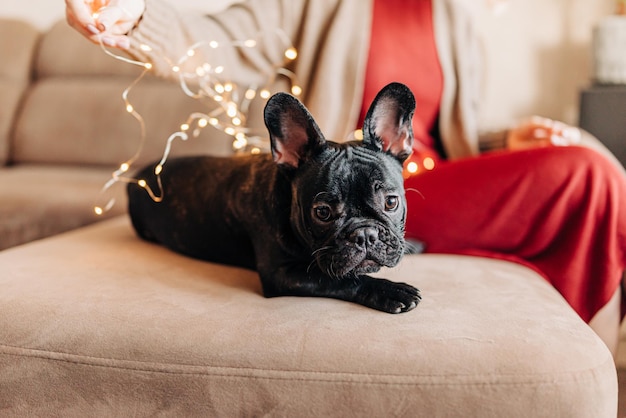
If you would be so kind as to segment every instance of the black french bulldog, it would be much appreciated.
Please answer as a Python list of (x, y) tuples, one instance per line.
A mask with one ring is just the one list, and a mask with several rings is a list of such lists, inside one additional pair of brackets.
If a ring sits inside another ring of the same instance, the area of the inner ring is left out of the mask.
[[(421, 299), (419, 290), (410, 285), (367, 276), (385, 266), (394, 267), (408, 248), (403, 236), (406, 211), (401, 164), (411, 153), (413, 138), (411, 122), (415, 106), (413, 94), (402, 84), (392, 83), (380, 91), (367, 114), (363, 130), (364, 140), (341, 144), (326, 140), (309, 112), (299, 100), (284, 92), (270, 97), (263, 115), (270, 135), (272, 153), (228, 158), (197, 156), (169, 160), (161, 175), (164, 199), (157, 204), (139, 185), (129, 183), (129, 210), (134, 228), (142, 238), (160, 243), (175, 251), (196, 258), (258, 270), (265, 296), (315, 296), (335, 298), (354, 302), (389, 313), (400, 313), (414, 309)], [(143, 169), (137, 176), (147, 180), (153, 190), (157, 188), (153, 165)]]

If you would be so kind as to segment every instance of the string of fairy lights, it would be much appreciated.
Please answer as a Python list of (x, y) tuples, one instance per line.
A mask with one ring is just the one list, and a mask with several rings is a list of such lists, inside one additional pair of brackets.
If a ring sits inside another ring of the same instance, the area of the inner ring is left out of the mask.
[[(290, 90), (293, 95), (300, 96), (302, 91), (295, 74), (286, 68), (287, 63), (296, 60), (298, 53), (282, 30), (276, 29), (273, 33), (283, 45), (283, 61), (271, 66), (262, 85), (253, 85), (242, 88), (238, 83), (226, 81), (227, 71), (223, 65), (206, 62), (195, 65), (192, 71), (185, 71), (191, 58), (199, 56), (199, 50), (203, 48), (256, 48), (259, 39), (268, 33), (259, 33), (256, 38), (232, 41), (223, 43), (213, 40), (199, 42), (189, 47), (184, 55), (174, 62), (163, 56), (173, 74), (177, 76), (182, 92), (193, 99), (205, 99), (212, 103), (210, 112), (192, 112), (177, 131), (172, 133), (166, 140), (162, 157), (154, 169), (158, 190), (153, 190), (145, 179), (129, 176), (128, 172), (141, 154), (146, 141), (146, 126), (142, 115), (135, 109), (129, 97), (132, 90), (153, 68), (152, 63), (139, 61), (113, 53), (100, 41), (100, 48), (108, 55), (123, 62), (143, 68), (142, 72), (121, 94), (126, 111), (136, 119), (140, 127), (140, 139), (138, 148), (132, 157), (121, 163), (101, 189), (101, 195), (105, 195), (107, 191), (117, 183), (134, 183), (145, 190), (156, 203), (162, 201), (164, 194), (161, 179), (161, 175), (175, 140), (186, 141), (191, 138), (197, 138), (203, 129), (209, 126), (219, 130), (233, 138), (232, 146), (235, 151), (248, 151), (252, 153), (259, 153), (269, 149), (269, 139), (252, 131), (246, 122), (250, 105), (257, 97), (266, 100), (270, 97), (269, 87), (280, 77), (286, 78), (290, 85)], [(115, 198), (109, 198), (105, 204), (94, 205), (94, 212), (101, 216), (115, 205)], [(150, 45), (142, 44), (140, 50), (155, 53)]]
[[(172, 133), (166, 140), (162, 157), (153, 170), (158, 188), (153, 190), (145, 179), (133, 177), (127, 174), (141, 154), (146, 143), (146, 126), (143, 118), (133, 105), (129, 97), (132, 90), (153, 68), (152, 63), (139, 61), (113, 53), (100, 41), (100, 48), (108, 55), (116, 59), (143, 69), (139, 76), (121, 93), (126, 111), (135, 118), (140, 127), (140, 139), (138, 147), (134, 155), (122, 163), (112, 172), (109, 180), (105, 183), (100, 192), (101, 197), (106, 195), (107, 191), (117, 183), (134, 183), (145, 190), (154, 202), (162, 201), (164, 194), (161, 179), (161, 174), (172, 150), (173, 142), (177, 140), (185, 141), (198, 137), (204, 128), (213, 127), (232, 137), (232, 146), (235, 151), (246, 151), (254, 154), (269, 150), (269, 139), (264, 135), (253, 131), (247, 124), (247, 118), (251, 103), (257, 98), (268, 100), (271, 94), (269, 88), (280, 77), (286, 78), (290, 85), (290, 91), (295, 96), (299, 96), (303, 93), (295, 74), (285, 67), (297, 58), (298, 52), (284, 33), (278, 29), (273, 32), (283, 47), (283, 61), (271, 66), (262, 85), (254, 85), (243, 87), (232, 81), (227, 81), (227, 71), (224, 65), (206, 62), (192, 65), (193, 71), (185, 71), (192, 58), (201, 56), (200, 49), (237, 48), (256, 48), (260, 38), (267, 35), (267, 32), (258, 33), (256, 38), (232, 41), (223, 43), (213, 40), (199, 42), (193, 45), (177, 61), (172, 61), (163, 56), (159, 57), (169, 64), (171, 72), (177, 76), (182, 92), (193, 99), (208, 100), (211, 104), (209, 112), (194, 112), (190, 114), (177, 131)], [(404, 173), (405, 178), (415, 174), (421, 169), (432, 170), (435, 166), (435, 159), (428, 155), (419, 155), (415, 152), (405, 164)], [(115, 198), (110, 198), (103, 204), (94, 205), (94, 212), (101, 216), (115, 205)], [(362, 140), (362, 131), (358, 129), (352, 133), (352, 139)], [(142, 44), (139, 48), (145, 52), (155, 53), (150, 45)]]

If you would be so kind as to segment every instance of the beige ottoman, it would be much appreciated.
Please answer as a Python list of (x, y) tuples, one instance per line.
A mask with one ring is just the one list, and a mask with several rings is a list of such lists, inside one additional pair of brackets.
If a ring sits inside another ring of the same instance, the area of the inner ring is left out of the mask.
[(125, 216), (0, 253), (0, 416), (173, 416), (392, 417), (615, 417), (617, 412), (617, 379), (613, 360), (607, 348), (543, 279), (524, 267), (503, 262), (470, 257), (427, 255), (406, 257), (399, 267), (383, 272), (386, 277), (415, 284), (423, 291), (423, 301), (414, 311), (399, 315), (389, 315), (346, 302), (315, 298), (262, 298), (256, 273), (190, 259), (136, 238)]

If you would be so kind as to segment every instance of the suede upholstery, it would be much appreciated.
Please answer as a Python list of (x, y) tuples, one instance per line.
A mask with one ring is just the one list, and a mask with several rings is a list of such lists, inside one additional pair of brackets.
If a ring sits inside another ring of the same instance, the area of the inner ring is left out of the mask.
[(524, 267), (505, 262), (469, 257), (435, 255), (407, 256), (398, 268), (383, 272), (386, 277), (415, 284), (423, 290), (424, 300), (413, 312), (393, 316), (346, 302), (320, 298), (262, 298), (256, 273), (194, 260), (136, 238), (126, 216), (0, 253), (0, 330), (0, 414), (38, 416), (54, 411), (61, 416), (294, 416), (561, 417), (615, 417), (617, 412), (617, 379), (611, 353), (544, 279)]
[[(138, 67), (123, 63), (105, 54), (72, 31), (65, 22), (60, 22), (43, 35), (23, 22), (3, 20), (0, 25), (0, 110), (0, 163), (5, 163), (0, 169), (0, 250), (100, 220), (91, 210), (100, 198), (100, 190), (110, 177), (112, 170), (133, 156), (141, 144), (140, 124), (125, 110), (122, 93), (141, 73)], [(205, 110), (203, 104), (185, 96), (178, 85), (146, 76), (130, 93), (131, 102), (144, 118), (146, 127), (146, 141), (135, 167), (160, 159), (168, 136), (177, 130), (191, 112)], [(224, 135), (212, 129), (181, 146), (175, 146), (172, 154), (207, 153), (222, 155), (231, 152), (231, 141)], [(119, 201), (105, 217), (125, 212), (125, 190), (120, 184), (113, 187), (105, 197), (115, 197)]]
[[(0, 250), (0, 296), (0, 416), (354, 416), (615, 417), (617, 412), (617, 377), (610, 351), (544, 279), (524, 266), (481, 258), (440, 255), (407, 256), (397, 268), (380, 272), (385, 278), (414, 284), (423, 291), (424, 300), (412, 313), (390, 315), (345, 302), (319, 298), (263, 298), (255, 272), (192, 260), (136, 238), (126, 214), (122, 184), (112, 190), (119, 200), (109, 215), (120, 215), (96, 224), (91, 208), (112, 169), (135, 154), (139, 137), (138, 124), (125, 112), (120, 93), (137, 77), (137, 69), (110, 58), (75, 34), (62, 22), (43, 35), (21, 22), (0, 21), (0, 162)], [(177, 86), (146, 78), (133, 91), (133, 102), (143, 115), (149, 131), (139, 164), (161, 157), (165, 140), (199, 104), (183, 96)], [(174, 152), (228, 154), (231, 140), (207, 130), (208, 135), (176, 148)]]

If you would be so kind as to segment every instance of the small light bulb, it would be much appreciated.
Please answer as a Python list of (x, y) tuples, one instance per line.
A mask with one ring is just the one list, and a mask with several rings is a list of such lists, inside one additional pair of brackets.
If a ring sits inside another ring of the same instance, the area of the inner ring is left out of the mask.
[(219, 122), (217, 118), (210, 118), (208, 121), (210, 125), (215, 126), (217, 126)]
[(236, 117), (232, 119), (232, 124), (236, 126), (240, 126), (242, 122), (242, 120)]
[(183, 124), (182, 124), (180, 128), (181, 128), (182, 131), (187, 131), (189, 128), (189, 124), (185, 123)]
[(284, 54), (287, 59), (292, 60), (296, 59), (298, 54), (296, 49), (292, 47), (288, 49), (287, 49)]
[(233, 142), (233, 148), (237, 150), (241, 150), (242, 149), (246, 146), (247, 142), (244, 140), (237, 140)]
[(407, 171), (412, 174), (416, 173), (418, 171), (418, 167), (417, 163), (413, 162), (411, 162), (407, 164)]
[(172, 69), (173, 72), (176, 73), (180, 72), (180, 67), (178, 66), (173, 66)]
[(291, 91), (293, 95), (298, 96), (302, 93), (302, 88), (299, 86), (298, 85), (294, 85), (293, 87), (292, 85)]
[(215, 72), (216, 74), (220, 74), (224, 71), (224, 67), (223, 66), (219, 66), (215, 68)]
[(202, 118), (198, 120), (198, 126), (202, 128), (206, 127), (208, 123), (208, 120), (206, 118)]
[(215, 49), (219, 47), (219, 43), (216, 41), (211, 41), (209, 44), (210, 47)]
[(227, 110), (226, 112), (228, 116), (232, 118), (236, 116), (237, 114), (238, 113), (236, 104), (232, 102), (229, 102), (227, 106)]
[(187, 56), (192, 57), (195, 55), (195, 51), (192, 49), (191, 49), (187, 51)]
[(93, 208), (95, 209), (94, 210), (95, 214), (99, 216), (103, 214), (103, 209), (101, 207), (97, 206)]
[(232, 136), (235, 135), (236, 132), (234, 128), (230, 127), (226, 127), (224, 131), (225, 133)]
[(427, 170), (433, 170), (435, 166), (435, 161), (430, 157), (426, 157), (423, 161), (424, 168)]
[(146, 181), (142, 179), (138, 180), (138, 183), (137, 183), (140, 187), (145, 188), (147, 185)]
[(359, 140), (363, 140), (363, 131), (360, 129), (358, 129), (354, 131), (353, 134), (354, 139)]
[(264, 89), (260, 91), (260, 97), (264, 99), (268, 99), (270, 96), (270, 92), (268, 90)]
[(152, 49), (149, 45), (143, 44), (141, 44), (140, 47), (141, 50), (145, 52), (149, 52), (153, 50)]
[(132, 113), (134, 110), (133, 106), (131, 104), (127, 104), (126, 109), (126, 110), (128, 113)]
[(256, 95), (256, 91), (253, 89), (247, 89), (245, 93), (245, 98), (248, 100), (253, 100)]
[(252, 48), (256, 46), (257, 44), (255, 40), (251, 39), (244, 41), (244, 46)]
[(122, 163), (120, 166), (120, 170), (123, 172), (127, 172), (130, 166), (128, 163)]
[(158, 164), (155, 168), (154, 172), (156, 176), (157, 175), (160, 175), (162, 171), (163, 167), (161, 164)]

